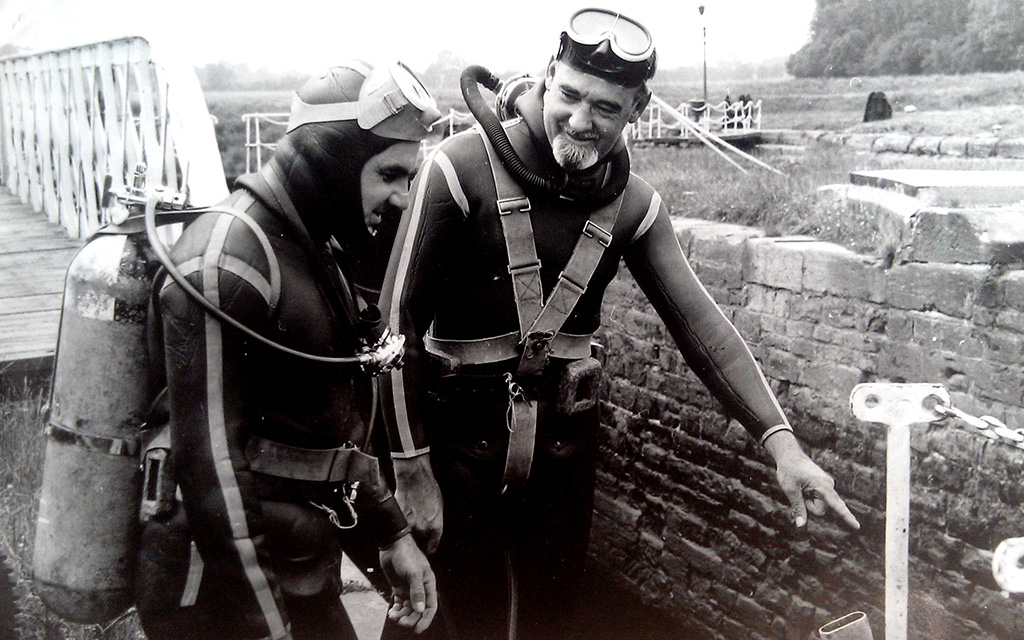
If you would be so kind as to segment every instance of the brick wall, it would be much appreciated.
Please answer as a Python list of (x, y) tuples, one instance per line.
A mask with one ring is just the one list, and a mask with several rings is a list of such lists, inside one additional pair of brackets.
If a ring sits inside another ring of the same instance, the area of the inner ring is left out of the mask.
[[(836, 478), (838, 490), (862, 523), (862, 531), (851, 535), (832, 519), (813, 519), (805, 532), (796, 532), (787, 519), (770, 458), (736, 422), (730, 421), (687, 368), (661, 323), (625, 269), (607, 291), (602, 339), (609, 352), (592, 560), (686, 632), (680, 638), (805, 640), (822, 624), (854, 610), (866, 611), (877, 639), (884, 639), (885, 426), (857, 422), (849, 410), (849, 394), (856, 383), (874, 381), (943, 383), (949, 389), (954, 405), (972, 413), (996, 416), (1014, 428), (1024, 424), (1024, 271), (998, 270), (982, 265), (907, 263), (886, 268), (837, 246), (804, 238), (765, 238), (750, 228), (677, 219), (679, 241), (704, 284), (749, 343), (810, 455)], [(910, 637), (917, 640), (1024, 638), (1024, 605), (1001, 593), (990, 572), (991, 551), (1004, 538), (1024, 536), (1024, 453), (949, 422), (912, 428)]]

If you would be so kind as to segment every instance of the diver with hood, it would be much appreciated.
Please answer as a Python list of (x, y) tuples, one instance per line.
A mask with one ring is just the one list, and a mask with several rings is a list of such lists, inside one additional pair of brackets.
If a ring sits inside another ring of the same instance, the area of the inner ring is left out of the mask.
[[(371, 242), (379, 225), (396, 217), (407, 206), (409, 183), (417, 168), (419, 148), (439, 114), (432, 96), (402, 63), (374, 68), (355, 61), (308, 81), (294, 96), (287, 131), (271, 158), (258, 173), (242, 176), (227, 199), (189, 224), (169, 254), (184, 283), (169, 277), (158, 283), (151, 316), (153, 354), (166, 370), (170, 472), (174, 494), (152, 515), (144, 528), (136, 591), (139, 614), (146, 634), (153, 638), (264, 638), (353, 639), (356, 633), (340, 601), (342, 549), (375, 546), (396, 600), (389, 617), (416, 633), (429, 626), (436, 607), (434, 576), (368, 449), (377, 395), (372, 370), (347, 362), (369, 352), (390, 354), (376, 374), (398, 364), (402, 344), (382, 326), (377, 310), (353, 286), (352, 254)], [(219, 313), (244, 326), (240, 329), (221, 321)]]

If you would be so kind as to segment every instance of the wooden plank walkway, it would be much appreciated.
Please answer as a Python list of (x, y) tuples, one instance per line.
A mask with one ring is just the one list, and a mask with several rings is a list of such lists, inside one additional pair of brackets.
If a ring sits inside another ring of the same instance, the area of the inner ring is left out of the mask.
[(36, 213), (5, 188), (0, 187), (0, 372), (7, 375), (49, 369), (56, 346), (65, 276), (68, 266), (83, 242), (69, 238), (62, 227), (50, 223), (44, 214)]

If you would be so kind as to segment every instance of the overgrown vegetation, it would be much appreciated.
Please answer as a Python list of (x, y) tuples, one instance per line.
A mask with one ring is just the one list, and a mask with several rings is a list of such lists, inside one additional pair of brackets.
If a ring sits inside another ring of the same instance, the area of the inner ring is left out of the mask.
[(780, 175), (743, 160), (739, 162), (749, 171), (745, 175), (707, 148), (699, 147), (677, 148), (657, 147), (638, 150), (634, 155), (634, 170), (659, 190), (673, 214), (760, 228), (769, 236), (807, 235), (844, 245), (861, 253), (875, 254), (878, 229), (874, 219), (853, 214), (837, 216), (815, 206), (815, 189), (822, 185), (847, 181), (849, 172), (864, 163), (848, 150), (822, 146), (810, 148), (798, 162), (764, 154), (759, 158), (786, 174)]
[(901, 74), (966, 73), (985, 71), (1007, 71), (1024, 69), (1024, 4), (1016, 0), (817, 0), (811, 40), (787, 61), (787, 70), (797, 77), (847, 77), (861, 75)]

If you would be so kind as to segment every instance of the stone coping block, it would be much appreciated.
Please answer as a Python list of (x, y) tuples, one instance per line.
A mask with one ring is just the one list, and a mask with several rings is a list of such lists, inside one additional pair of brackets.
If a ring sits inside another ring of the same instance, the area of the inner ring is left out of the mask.
[(915, 135), (903, 132), (843, 132), (819, 130), (764, 129), (759, 132), (761, 141), (768, 144), (803, 145), (817, 141), (839, 145), (847, 145), (859, 149), (868, 149), (876, 153), (903, 153), (957, 157), (985, 158), (996, 157), (1015, 159), (1024, 159), (1024, 138), (1010, 138), (1002, 139), (987, 133), (971, 137), (959, 136)]
[(1024, 138), (1013, 138), (999, 141), (996, 146), (996, 155), (1009, 158), (1024, 158)]
[(900, 252), (901, 260), (909, 262), (930, 262), (976, 264), (1003, 264), (1024, 262), (1024, 207), (1013, 208), (964, 210), (933, 208), (923, 208), (913, 216), (905, 243)]
[[(878, 229), (876, 257), (890, 259), (898, 263), (921, 262), (976, 264), (1010, 264), (1024, 261), (1024, 204), (983, 207), (977, 206), (965, 209), (933, 206), (927, 205), (928, 193), (924, 199), (905, 194), (930, 181), (892, 182), (893, 189), (860, 184), (824, 186), (816, 192), (817, 206), (838, 210), (857, 211), (875, 217)], [(883, 174), (887, 172), (858, 172), (857, 181), (879, 184), (883, 181), (867, 174)], [(994, 177), (974, 176), (963, 178), (981, 183)], [(973, 172), (978, 173), (1014, 173), (1010, 172)], [(1023, 179), (1023, 174), (1010, 179)]]
[(872, 151), (881, 152), (907, 153), (914, 139), (913, 135), (898, 133), (889, 133), (877, 138), (872, 147)]
[(705, 244), (709, 241), (713, 242), (720, 239), (727, 245), (738, 246), (743, 244), (748, 238), (763, 237), (764, 233), (762, 230), (747, 226), (696, 219), (672, 217), (673, 228), (684, 254), (690, 257), (694, 251), (699, 251), (699, 245)]
[(819, 187), (815, 194), (817, 207), (827, 208), (834, 212), (853, 211), (875, 219), (879, 231), (875, 243), (876, 247), (873, 253), (875, 257), (888, 260), (897, 254), (909, 241), (907, 237), (913, 217), (922, 207), (922, 203), (917, 199), (899, 192), (872, 187), (849, 184), (838, 184)]
[[(891, 170), (861, 171), (850, 172), (850, 184), (868, 186), (899, 192), (917, 199), (926, 206), (960, 207), (978, 205), (1004, 205), (1024, 202), (1024, 171), (984, 171), (929, 169), (893, 169)], [(966, 153), (966, 140), (963, 147)]]

